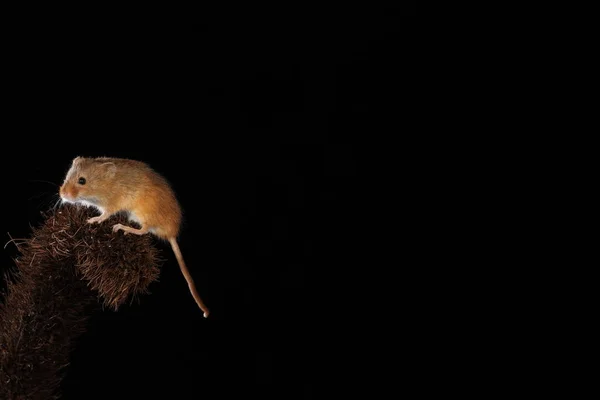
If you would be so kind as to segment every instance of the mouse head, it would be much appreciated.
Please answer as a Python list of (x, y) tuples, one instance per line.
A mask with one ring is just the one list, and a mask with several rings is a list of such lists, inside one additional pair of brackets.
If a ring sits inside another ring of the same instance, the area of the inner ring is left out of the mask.
[(115, 176), (116, 170), (116, 165), (108, 159), (76, 157), (73, 161), (59, 190), (60, 197), (65, 202), (88, 202), (95, 203), (99, 198), (99, 194), (103, 193), (110, 189), (111, 180)]

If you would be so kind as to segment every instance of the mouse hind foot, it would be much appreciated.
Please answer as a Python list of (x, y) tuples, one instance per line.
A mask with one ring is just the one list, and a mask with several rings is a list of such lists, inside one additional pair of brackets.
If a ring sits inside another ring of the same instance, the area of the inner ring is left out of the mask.
[(116, 232), (120, 230), (124, 230), (124, 234), (130, 233), (134, 234), (141, 235), (145, 234), (149, 232), (149, 230), (147, 227), (143, 226), (139, 229), (134, 228), (120, 224), (117, 224), (113, 225), (113, 231)]

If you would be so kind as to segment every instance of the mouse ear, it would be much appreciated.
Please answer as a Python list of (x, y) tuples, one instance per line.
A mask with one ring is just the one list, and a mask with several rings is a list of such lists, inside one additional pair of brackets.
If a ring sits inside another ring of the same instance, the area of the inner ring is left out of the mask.
[(78, 156), (73, 159), (72, 164), (75, 165), (83, 160), (83, 157), (79, 156)]
[(113, 177), (116, 173), (117, 167), (115, 163), (111, 162), (104, 162), (106, 163), (102, 163), (101, 165), (105, 172), (107, 177)]

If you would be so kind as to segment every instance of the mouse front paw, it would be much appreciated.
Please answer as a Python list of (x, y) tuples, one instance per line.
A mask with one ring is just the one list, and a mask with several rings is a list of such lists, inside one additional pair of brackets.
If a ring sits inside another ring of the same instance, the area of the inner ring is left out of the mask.
[(103, 218), (102, 220), (101, 216), (96, 216), (98, 217), (93, 217), (88, 219), (87, 222), (91, 224), (95, 223), (99, 223), (102, 222)]

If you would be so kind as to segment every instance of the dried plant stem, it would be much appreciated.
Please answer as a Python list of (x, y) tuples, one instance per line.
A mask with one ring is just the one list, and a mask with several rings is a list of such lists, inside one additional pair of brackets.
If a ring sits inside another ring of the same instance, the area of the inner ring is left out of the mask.
[(76, 338), (85, 331), (87, 319), (99, 300), (114, 311), (126, 301), (147, 292), (148, 286), (159, 277), (158, 252), (149, 236), (126, 235), (112, 232), (111, 226), (116, 223), (127, 223), (123, 216), (116, 216), (100, 224), (89, 224), (85, 221), (94, 214), (92, 210), (66, 206), (45, 217), (45, 222), (41, 227), (34, 229), (30, 239), (21, 240), (18, 247), (20, 254), (16, 261), (16, 268), (7, 277), (7, 288), (0, 305), (0, 399), (6, 400), (29, 399), (57, 399), (61, 379), (69, 360), (69, 353)]

